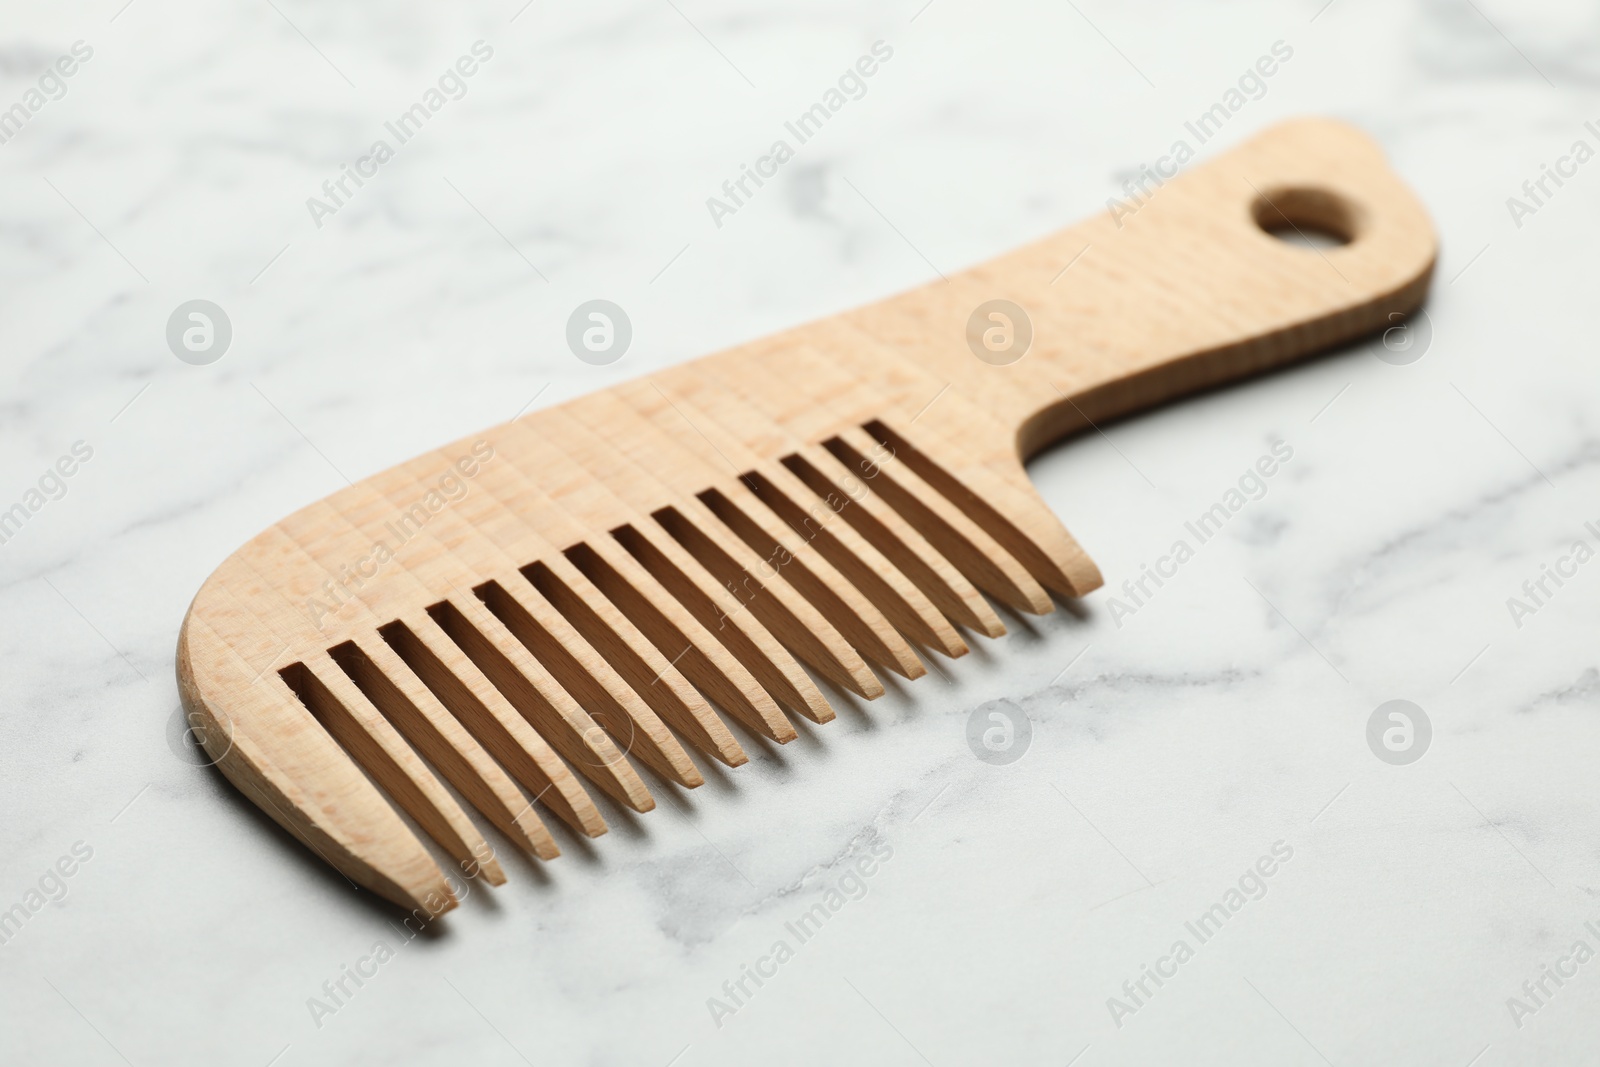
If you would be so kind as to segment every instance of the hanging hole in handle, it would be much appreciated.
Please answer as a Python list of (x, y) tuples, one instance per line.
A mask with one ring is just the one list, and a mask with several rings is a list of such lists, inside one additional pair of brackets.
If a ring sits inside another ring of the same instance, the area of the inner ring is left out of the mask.
[(1358, 236), (1361, 226), (1360, 213), (1352, 203), (1342, 196), (1329, 190), (1310, 187), (1282, 187), (1259, 192), (1251, 207), (1253, 220), (1262, 231), (1287, 243), (1315, 250), (1334, 248), (1348, 244)]

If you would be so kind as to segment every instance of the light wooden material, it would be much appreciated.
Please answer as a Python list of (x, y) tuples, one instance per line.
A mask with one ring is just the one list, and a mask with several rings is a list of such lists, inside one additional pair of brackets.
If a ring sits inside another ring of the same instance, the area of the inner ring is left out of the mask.
[[(1184, 394), (1285, 363), (1385, 326), (1424, 299), (1436, 245), (1428, 217), (1363, 135), (1333, 121), (1289, 123), (1166, 184), (1132, 214), (1104, 215), (943, 282), (530, 415), (394, 467), (298, 512), (246, 544), (218, 568), (194, 600), (179, 641), (181, 694), (223, 772), (274, 818), (358, 884), (428, 916), (455, 904), (444, 874), (397, 812), (403, 811), (455, 861), (495, 883), (504, 877), (485, 839), (432, 768), (516, 846), (547, 860), (558, 853), (539, 808), (588, 837), (606, 829), (588, 787), (639, 813), (655, 806), (642, 767), (666, 789), (701, 784), (690, 750), (735, 767), (747, 757), (721, 716), (779, 744), (797, 736), (784, 711), (824, 724), (834, 715), (819, 683), (869, 699), (883, 692), (881, 669), (914, 679), (926, 672), (916, 649), (959, 657), (968, 647), (958, 627), (993, 638), (1005, 628), (986, 596), (1016, 612), (1043, 612), (1102, 583), (1098, 570), (1028, 485), (1022, 460), (1052, 440)], [(1031, 350), (1009, 366), (979, 361), (967, 344), (968, 317), (992, 298), (1020, 304), (1034, 327)], [(1288, 225), (1333, 231), (1349, 243), (1318, 251), (1277, 240), (1262, 227)]]

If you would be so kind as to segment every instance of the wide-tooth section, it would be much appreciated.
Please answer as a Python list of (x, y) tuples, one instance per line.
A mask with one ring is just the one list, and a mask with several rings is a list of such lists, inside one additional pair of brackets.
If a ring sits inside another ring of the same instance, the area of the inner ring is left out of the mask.
[(1048, 614), (1053, 608), (1050, 598), (1034, 578), (1012, 556), (951, 503), (860, 429), (849, 429), (824, 444), (834, 455), (872, 483), (874, 488), (977, 586), (1015, 610), (1036, 614)]
[(544, 860), (558, 857), (560, 848), (514, 781), (387, 644), (375, 635), (359, 637), (329, 650), (333, 659), (389, 721), (411, 742), (478, 811), (519, 847)]
[(551, 672), (569, 693), (577, 698), (626, 755), (630, 753), (668, 779), (689, 789), (704, 783), (704, 778), (647, 704), (628, 686), (535, 588), (525, 582), (502, 584), (492, 581), (475, 590), (488, 608)]
[(849, 501), (840, 510), (841, 516), (891, 560), (952, 620), (990, 638), (1002, 636), (1007, 629), (992, 607), (967, 577), (894, 509), (827, 449), (809, 445), (782, 459), (783, 465), (825, 498)]
[(750, 730), (781, 744), (792, 740), (798, 735), (768, 692), (760, 686), (745, 665), (635, 559), (611, 539), (598, 539), (592, 544), (580, 543), (566, 550), (569, 560), (646, 634), (659, 650), (710, 698)]
[(466, 870), (480, 870), (491, 884), (503, 884), (506, 878), (487, 843), (455, 801), (379, 711), (325, 653), (318, 652), (279, 671), (285, 681), (328, 732), (407, 813)]
[(578, 780), (547, 743), (424, 610), (380, 628), (381, 636), (435, 695), (514, 778), (575, 831), (594, 838), (607, 830), (604, 820)]
[(653, 643), (564, 556), (555, 556), (523, 567), (523, 576), (598, 650), (664, 721), (694, 747), (731, 767), (745, 764), (749, 758), (710, 705)]
[[(737, 477), (742, 467), (710, 437), (720, 431), (709, 419), (653, 382), (636, 383), (575, 401), (573, 412), (675, 492), (671, 506), (679, 517), (704, 531), (732, 559), (726, 562), (678, 537), (716, 575), (749, 591), (753, 609), (764, 596), (778, 601), (772, 617), (762, 617), (767, 626), (819, 671), (837, 671), (835, 654), (817, 661), (818, 649), (803, 653), (786, 639), (793, 615), (801, 626), (801, 640), (830, 644), (834, 629), (861, 654), (911, 678), (924, 672), (911, 648), (876, 607), (828, 563), (795, 536)], [(851, 667), (846, 680), (830, 673), (836, 682), (869, 697), (882, 689), (874, 682), (863, 692), (864, 667)], [(711, 507), (706, 493), (715, 492), (726, 507)], [(730, 566), (744, 571), (742, 575), (726, 573)], [(818, 625), (817, 614), (830, 625)]]

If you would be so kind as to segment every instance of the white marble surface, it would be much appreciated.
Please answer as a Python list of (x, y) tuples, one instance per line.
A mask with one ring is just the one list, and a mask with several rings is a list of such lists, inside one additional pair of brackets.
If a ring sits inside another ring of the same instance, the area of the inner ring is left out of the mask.
[[(1600, 163), (1590, 163), (1517, 228), (1504, 202), (1600, 118), (1600, 29), (1590, 4), (1470, 0), (1399, 3), (978, 3), (552, 5), (341, 5), (100, 0), (74, 9), (13, 6), (0, 33), (0, 108), (80, 39), (94, 55), (0, 152), (0, 509), (15, 503), (79, 439), (94, 455), (0, 552), (5, 711), (0, 716), (0, 910), (18, 902), (80, 840), (93, 855), (0, 951), (0, 1062), (81, 1064), (880, 1064), (1407, 1063), (1451, 1066), (1593, 1062), (1600, 962), (1589, 962), (1520, 1021), (1506, 1003), (1600, 919), (1599, 563), (1585, 567), (1518, 630), (1505, 601), (1600, 516), (1600, 410), (1592, 268)], [(383, 939), (396, 947), (395, 914), (349, 887), (173, 744), (175, 635), (188, 600), (210, 569), (247, 536), (303, 502), (429, 446), (544, 404), (877, 297), (1008, 248), (1102, 207), (1120, 172), (1153, 159), (1278, 39), (1295, 55), (1225, 130), (1229, 144), (1283, 115), (1335, 113), (1370, 129), (1433, 211), (1443, 242), (1430, 349), (1416, 364), (1391, 367), (1360, 346), (1067, 443), (1033, 464), (1039, 488), (1118, 586), (1278, 438), (1295, 452), (1268, 492), (1121, 628), (1100, 593), (909, 686), (635, 819), (607, 809), (614, 832), (540, 869), (513, 858), (507, 887), (474, 891), (438, 936), (408, 944), (320, 1027), (306, 1001)], [(720, 230), (703, 201), (877, 39), (895, 50), (868, 90)], [(303, 203), (480, 38), (495, 54), (453, 101), (320, 231)], [(1106, 1004), (1281, 839), (1294, 857), (1119, 1028)], [(584, 366), (562, 344), (566, 315), (596, 295), (628, 309), (637, 338), (615, 367)], [(162, 329), (175, 305), (199, 296), (225, 307), (236, 336), (220, 363), (189, 367), (167, 351)], [(1396, 697), (1425, 708), (1435, 735), (1420, 763), (1390, 767), (1367, 748), (1368, 715)], [(1032, 748), (1009, 767), (979, 763), (964, 740), (971, 710), (1004, 697), (1027, 711)], [(784, 930), (875, 848), (893, 854), (805, 945)], [(716, 1025), (706, 1002), (783, 938), (797, 950), (736, 1014)]]

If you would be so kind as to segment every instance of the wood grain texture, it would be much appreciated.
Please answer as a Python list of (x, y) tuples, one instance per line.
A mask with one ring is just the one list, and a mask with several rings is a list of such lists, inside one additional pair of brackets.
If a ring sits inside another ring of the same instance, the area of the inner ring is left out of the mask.
[[(1430, 220), (1363, 134), (1341, 123), (1309, 119), (1282, 125), (1158, 188), (1133, 210), (1106, 214), (940, 282), (553, 407), (402, 463), (300, 510), (240, 547), (202, 586), (181, 629), (177, 661), (181, 695), (219, 768), (256, 804), (354, 882), (421, 915), (455, 906), (447, 876), (399, 813), (404, 812), (462, 870), (498, 883), (505, 875), (456, 794), (516, 846), (544, 860), (559, 852), (537, 809), (587, 837), (606, 831), (589, 786), (635, 812), (653, 808), (651, 789), (695, 788), (703, 779), (693, 753), (736, 767), (748, 759), (727, 721), (773, 744), (797, 736), (787, 712), (824, 724), (834, 716), (824, 686), (872, 699), (884, 690), (875, 669), (919, 678), (927, 656), (965, 654), (970, 634), (998, 637), (1006, 628), (990, 602), (1036, 614), (1099, 586), (1099, 570), (1030, 487), (1022, 463), (1052, 440), (1382, 329), (1424, 299), (1437, 251)], [(1018, 360), (978, 359), (969, 336), (979, 306), (1000, 299), (1022, 308), (1032, 342)], [(1313, 251), (1265, 232), (1286, 226), (1331, 231), (1347, 243)]]

